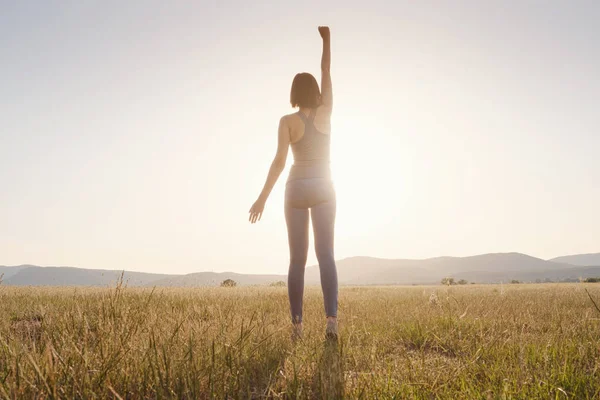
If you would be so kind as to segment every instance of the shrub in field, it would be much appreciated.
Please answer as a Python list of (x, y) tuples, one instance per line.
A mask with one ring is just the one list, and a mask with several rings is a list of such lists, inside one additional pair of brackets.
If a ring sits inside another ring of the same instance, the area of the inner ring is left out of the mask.
[(220, 285), (222, 287), (233, 287), (237, 286), (237, 284), (234, 280), (230, 279), (225, 279), (227, 280), (222, 281)]
[(450, 277), (446, 277), (441, 280), (441, 284), (446, 285), (455, 285), (456, 283), (454, 278)]
[(458, 281), (459, 286), (460, 285), (464, 285), (468, 284), (468, 281), (464, 279), (462, 279)]
[(522, 283), (518, 280), (517, 280), (514, 279), (509, 282), (512, 284), (518, 284)]
[(286, 287), (286, 283), (283, 281), (276, 281), (278, 282), (273, 282), (268, 286), (277, 287)]
[(585, 279), (584, 282), (589, 283), (599, 283), (600, 281), (600, 277), (590, 277)]

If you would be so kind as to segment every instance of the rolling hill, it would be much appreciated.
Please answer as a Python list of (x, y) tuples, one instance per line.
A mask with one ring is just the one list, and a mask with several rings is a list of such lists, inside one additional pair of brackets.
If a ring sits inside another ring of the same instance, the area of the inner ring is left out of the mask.
[(22, 265), (18, 266), (9, 267), (5, 266), (0, 266), (0, 275), (4, 281), (5, 281), (13, 276), (22, 270), (29, 267), (33, 267), (30, 265)]
[[(16, 272), (6, 275), (3, 284), (19, 286), (29, 285), (36, 286), (100, 286), (115, 285), (121, 276), (122, 271), (112, 270), (102, 270), (67, 267), (16, 266), (18, 267), (0, 267), (9, 271), (16, 268)], [(131, 286), (145, 286), (151, 282), (171, 276), (172, 275), (146, 273), (125, 271), (122, 278)]]
[(565, 256), (558, 257), (550, 260), (551, 262), (565, 263), (573, 265), (582, 266), (600, 266), (600, 253), (591, 253), (589, 254), (584, 254)]
[[(338, 278), (340, 284), (428, 284), (439, 283), (442, 278), (447, 276), (481, 283), (507, 281), (514, 279), (522, 280), (527, 276), (544, 279), (548, 271), (553, 271), (553, 276), (571, 276), (574, 272), (572, 265), (552, 262), (518, 253), (495, 253), (466, 257), (442, 257), (420, 260), (409, 260), (405, 259), (391, 260), (366, 257), (355, 257), (342, 260), (338, 262)], [(309, 267), (306, 272), (307, 282), (318, 282), (319, 273), (317, 267)]]

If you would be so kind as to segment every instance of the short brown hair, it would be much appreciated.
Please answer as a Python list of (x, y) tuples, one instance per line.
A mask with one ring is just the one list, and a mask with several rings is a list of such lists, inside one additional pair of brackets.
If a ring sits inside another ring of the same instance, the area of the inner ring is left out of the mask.
[(314, 76), (309, 73), (298, 73), (294, 78), (291, 89), (290, 96), (290, 102), (293, 107), (317, 108), (321, 102), (321, 93), (317, 82)]

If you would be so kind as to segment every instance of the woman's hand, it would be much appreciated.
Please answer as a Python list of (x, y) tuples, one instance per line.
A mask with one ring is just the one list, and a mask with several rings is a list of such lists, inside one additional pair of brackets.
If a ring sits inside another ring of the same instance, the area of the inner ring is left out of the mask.
[(319, 26), (318, 29), (319, 33), (323, 40), (329, 39), (330, 37), (330, 30), (328, 26)]
[(265, 200), (264, 200), (260, 198), (258, 199), (257, 199), (255, 203), (254, 203), (249, 211), (250, 215), (249, 216), (249, 221), (253, 224), (260, 220), (265, 206)]

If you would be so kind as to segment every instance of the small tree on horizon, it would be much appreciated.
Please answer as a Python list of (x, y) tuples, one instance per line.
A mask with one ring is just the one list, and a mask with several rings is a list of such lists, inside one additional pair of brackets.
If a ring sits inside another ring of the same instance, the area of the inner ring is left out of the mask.
[(464, 285), (468, 284), (468, 281), (464, 279), (462, 279), (458, 281), (459, 286), (460, 285)]
[(456, 283), (454, 278), (450, 277), (446, 277), (441, 280), (441, 284), (450, 286), (451, 285), (455, 285)]
[(237, 284), (234, 280), (230, 279), (225, 279), (227, 280), (222, 281), (220, 285), (222, 287), (233, 287), (237, 286)]

